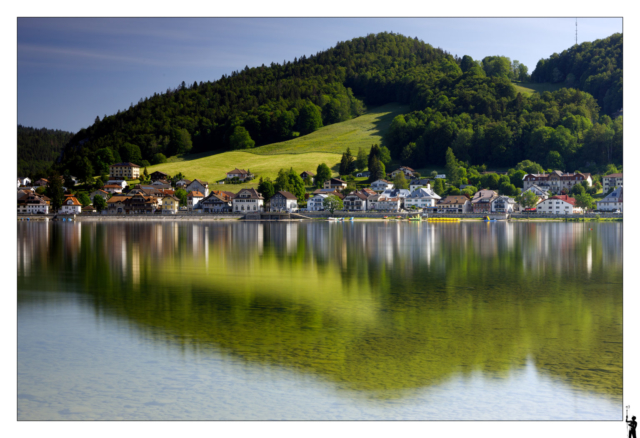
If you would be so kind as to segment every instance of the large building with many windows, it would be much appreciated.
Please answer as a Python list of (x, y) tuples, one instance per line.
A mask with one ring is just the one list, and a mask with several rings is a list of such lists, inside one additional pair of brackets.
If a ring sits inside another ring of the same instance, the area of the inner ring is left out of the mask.
[(561, 193), (564, 188), (565, 193), (569, 193), (573, 186), (580, 184), (585, 180), (590, 188), (592, 184), (592, 179), (590, 173), (566, 173), (556, 170), (548, 174), (528, 174), (523, 177), (523, 191), (525, 191), (534, 185), (536, 185), (555, 194)]
[(140, 166), (130, 162), (123, 162), (121, 163), (115, 163), (110, 166), (110, 178), (116, 178), (135, 179), (140, 176)]

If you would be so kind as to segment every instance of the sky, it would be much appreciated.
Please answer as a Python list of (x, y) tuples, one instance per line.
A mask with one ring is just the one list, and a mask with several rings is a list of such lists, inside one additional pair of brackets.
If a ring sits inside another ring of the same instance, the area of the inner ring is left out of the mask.
[[(91, 125), (97, 116), (111, 115), (147, 97), (177, 87), (183, 80), (187, 83), (212, 81), (235, 70), (286, 61), (305, 55), (311, 55), (335, 46), (337, 42), (384, 31), (415, 37), (458, 56), (468, 55), (478, 60), (491, 55), (505, 56), (525, 64), (532, 73), (538, 60), (567, 49), (575, 43), (575, 18), (17, 18), (18, 124), (74, 132)], [(578, 43), (604, 38), (623, 29), (623, 18), (578, 18)]]

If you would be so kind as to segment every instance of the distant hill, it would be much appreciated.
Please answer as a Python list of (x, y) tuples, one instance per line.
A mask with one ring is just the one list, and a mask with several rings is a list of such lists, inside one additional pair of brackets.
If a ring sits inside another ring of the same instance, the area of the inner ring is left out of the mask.
[(530, 77), (533, 82), (549, 82), (555, 84), (563, 83), (565, 86), (578, 88), (593, 95), (605, 113), (611, 115), (622, 108), (623, 72), (623, 34), (617, 33), (607, 38), (575, 45), (559, 54), (555, 53), (549, 58), (540, 60)]
[(59, 130), (55, 130), (43, 128), (35, 128), (18, 125), (17, 130), (17, 153), (18, 161), (17, 165), (18, 176), (27, 176), (32, 178), (36, 176), (43, 176), (49, 168), (59, 156), (63, 148), (69, 141), (73, 137), (73, 133)]
[(496, 75), (469, 57), (457, 58), (420, 40), (392, 33), (381, 33), (338, 43), (334, 48), (281, 65), (275, 64), (237, 71), (214, 82), (186, 84), (140, 101), (125, 111), (95, 121), (93, 125), (78, 132), (65, 148), (59, 168), (80, 176), (90, 171), (103, 174), (111, 162), (124, 160), (144, 164), (162, 163), (166, 157), (196, 153), (213, 154), (233, 150), (264, 154), (332, 151), (340, 148), (337, 131), (331, 145), (314, 142), (314, 132), (366, 114), (366, 107), (392, 104), (406, 106), (392, 120), (386, 132), (376, 129), (384, 144), (389, 147), (393, 159), (415, 168), (444, 165), (446, 148), (452, 147), (458, 159), (474, 164), (509, 166), (525, 159), (536, 160), (546, 167), (559, 165), (577, 168), (608, 162), (622, 163), (622, 122), (601, 118), (598, 103), (589, 93), (564, 89), (549, 93), (519, 92), (504, 75)]

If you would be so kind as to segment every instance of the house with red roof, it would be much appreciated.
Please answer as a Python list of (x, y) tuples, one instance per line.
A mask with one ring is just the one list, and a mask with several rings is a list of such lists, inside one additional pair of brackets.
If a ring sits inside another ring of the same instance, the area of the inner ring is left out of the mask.
[(577, 206), (575, 198), (573, 198), (567, 195), (555, 195), (539, 203), (536, 207), (537, 209), (537, 213), (548, 214), (566, 215), (579, 214), (583, 213), (583, 209)]

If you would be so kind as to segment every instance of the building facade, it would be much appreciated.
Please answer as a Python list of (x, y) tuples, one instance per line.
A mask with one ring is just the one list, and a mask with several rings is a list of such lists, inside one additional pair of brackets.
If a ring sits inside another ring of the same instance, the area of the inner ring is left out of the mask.
[(278, 191), (271, 197), (270, 202), (270, 212), (294, 212), (298, 210), (297, 200), (296, 196), (286, 191)]
[(136, 164), (129, 162), (123, 162), (121, 163), (116, 163), (109, 166), (110, 172), (109, 174), (110, 178), (116, 178), (135, 179), (139, 178), (140, 174), (140, 166)]
[(577, 207), (575, 199), (567, 195), (555, 195), (539, 203), (536, 208), (536, 213), (551, 214), (563, 215), (582, 214), (582, 208)]
[(232, 201), (233, 207), (233, 212), (259, 212), (263, 211), (264, 207), (264, 199), (262, 195), (254, 189), (242, 189), (236, 196)]
[(564, 189), (567, 194), (576, 184), (580, 184), (584, 181), (586, 181), (589, 188), (592, 184), (591, 174), (587, 173), (566, 173), (556, 170), (548, 174), (528, 174), (523, 177), (523, 190), (528, 190), (531, 186), (536, 185), (554, 194), (561, 193)]
[(615, 174), (610, 174), (602, 177), (603, 192), (607, 192), (610, 188), (619, 187), (623, 186), (623, 173), (613, 173)]

